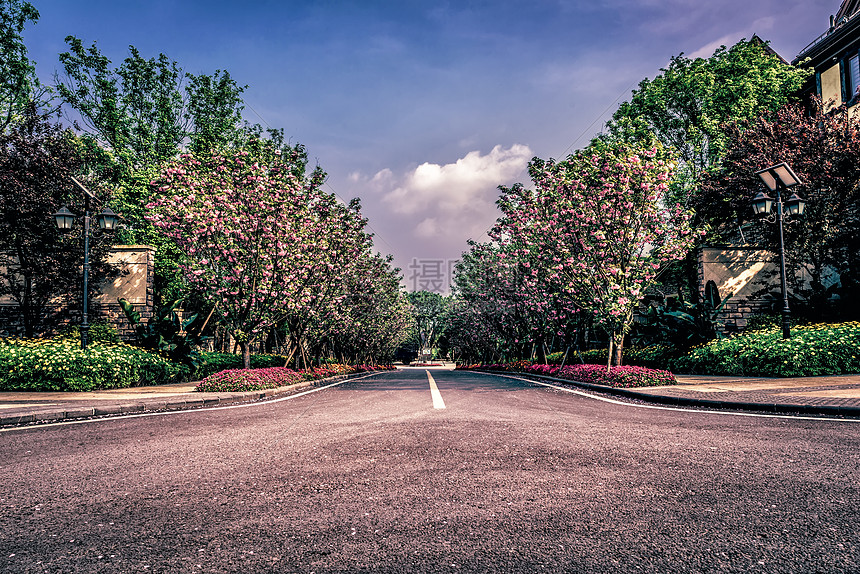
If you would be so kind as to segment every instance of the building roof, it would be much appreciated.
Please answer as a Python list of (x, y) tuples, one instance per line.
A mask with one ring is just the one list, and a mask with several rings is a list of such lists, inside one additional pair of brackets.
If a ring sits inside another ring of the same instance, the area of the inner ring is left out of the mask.
[(826, 31), (804, 48), (791, 63), (797, 64), (808, 57), (811, 61), (811, 65), (816, 68), (821, 64), (848, 47), (858, 39), (860, 28), (860, 0), (844, 0), (841, 5), (836, 15), (831, 17), (830, 26)]
[(860, 11), (860, 0), (844, 0), (841, 5), (839, 10), (835, 16), (834, 20), (837, 23), (841, 22), (843, 18), (849, 18), (859, 11)]

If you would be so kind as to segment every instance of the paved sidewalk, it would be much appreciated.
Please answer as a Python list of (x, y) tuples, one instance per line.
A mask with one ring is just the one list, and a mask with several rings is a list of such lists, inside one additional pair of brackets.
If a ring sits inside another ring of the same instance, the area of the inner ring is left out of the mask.
[(780, 378), (681, 375), (676, 375), (678, 385), (629, 389), (614, 389), (612, 393), (657, 403), (685, 406), (693, 406), (731, 410), (758, 411), (803, 414), (834, 415), (860, 417), (860, 375), (849, 375), (814, 377)]

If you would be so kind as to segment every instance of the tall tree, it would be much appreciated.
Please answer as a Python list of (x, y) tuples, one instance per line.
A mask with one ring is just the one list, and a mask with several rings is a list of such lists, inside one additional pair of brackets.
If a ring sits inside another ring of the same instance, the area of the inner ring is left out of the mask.
[(407, 294), (413, 320), (414, 337), (420, 351), (434, 348), (445, 328), (443, 321), (447, 302), (445, 297), (440, 294), (428, 291), (415, 291)]
[[(82, 233), (63, 234), (57, 228), (52, 216), (62, 205), (68, 205), (73, 212), (82, 215), (84, 204), (82, 195), (72, 182), (72, 176), (82, 177), (77, 171), (85, 164), (81, 146), (73, 134), (37, 112), (32, 102), (13, 129), (0, 136), (0, 268), (0, 294), (10, 296), (17, 304), (17, 309), (26, 337), (32, 337), (43, 332), (53, 315), (51, 301), (62, 296), (66, 305), (74, 302), (81, 293), (80, 277), (75, 270), (83, 263)], [(109, 244), (103, 236), (95, 235), (91, 241), (92, 288), (98, 284), (98, 278), (107, 272), (106, 255)], [(99, 192), (98, 182), (89, 185), (93, 192)]]
[(77, 37), (67, 36), (69, 51), (59, 54), (65, 76), (56, 75), (56, 87), (63, 100), (77, 112), (83, 123), (82, 128), (112, 150), (118, 159), (132, 166), (154, 166), (173, 158), (187, 140), (195, 152), (231, 140), (238, 129), (242, 107), (241, 93), (246, 88), (237, 84), (227, 72), (217, 71), (212, 76), (183, 73), (178, 63), (161, 54), (156, 58), (145, 59), (134, 46), (129, 46), (130, 55), (118, 66), (113, 68), (110, 59), (103, 55), (94, 42), (88, 49)]
[(689, 58), (681, 54), (672, 58), (668, 66), (652, 80), (643, 79), (629, 101), (623, 102), (608, 123), (606, 137), (628, 140), (639, 138), (650, 139), (652, 134), (679, 158), (677, 178), (669, 197), (685, 206), (696, 181), (712, 166), (718, 163), (725, 153), (729, 140), (724, 127), (731, 122), (753, 119), (765, 110), (775, 110), (794, 98), (812, 71), (789, 65), (756, 36), (749, 40), (742, 40), (730, 48), (722, 46), (709, 58)]
[(703, 180), (700, 192), (691, 204), (701, 218), (711, 222), (715, 239), (732, 238), (742, 228), (748, 241), (756, 241), (776, 253), (779, 246), (777, 227), (756, 222), (750, 206), (753, 195), (765, 189), (755, 172), (780, 162), (788, 162), (804, 184), (795, 190), (807, 200), (805, 213), (800, 221), (785, 226), (785, 241), (790, 284), (818, 316), (825, 311), (832, 292), (826, 284), (828, 269), (838, 270), (842, 277), (843, 297), (839, 305), (844, 311), (851, 303), (857, 309), (850, 295), (860, 284), (860, 262), (857, 239), (860, 234), (860, 124), (854, 114), (844, 106), (826, 112), (820, 100), (814, 98), (811, 102), (788, 104), (776, 111), (732, 126), (727, 130), (728, 149), (720, 169)]
[(545, 271), (551, 280), (559, 284), (575, 306), (590, 312), (610, 336), (610, 367), (621, 364), (623, 341), (632, 324), (634, 310), (661, 268), (684, 255), (696, 239), (690, 225), (690, 213), (667, 200), (668, 183), (672, 178), (673, 165), (661, 159), (657, 151), (619, 144), (614, 146), (603, 145), (582, 150), (562, 161), (533, 160), (528, 168), (536, 189), (533, 193), (521, 188), (511, 189), (499, 204), (517, 207), (506, 212), (505, 240), (526, 246), (532, 258), (528, 268), (534, 277)]
[(185, 257), (180, 267), (191, 288), (200, 292), (217, 311), (222, 323), (242, 348), (245, 367), (249, 367), (251, 345), (279, 324), (286, 324), (294, 352), (301, 351), (304, 362), (309, 328), (344, 296), (341, 285), (355, 270), (361, 254), (368, 248), (370, 239), (363, 231), (366, 221), (359, 215), (357, 202), (347, 206), (320, 190), (325, 174), (317, 169), (308, 177), (297, 177), (294, 163), (301, 154), (284, 157), (271, 142), (257, 142), (253, 149), (226, 149), (217, 153), (185, 154), (168, 166), (154, 184), (160, 193), (150, 206), (149, 220), (176, 243)]
[(0, 5), (0, 133), (5, 132), (14, 123), (21, 121), (27, 113), (28, 103), (32, 100), (37, 102), (45, 95), (36, 76), (34, 65), (27, 56), (27, 50), (21, 35), (27, 23), (36, 23), (40, 14), (33, 5), (28, 2), (19, 0), (1, 0)]

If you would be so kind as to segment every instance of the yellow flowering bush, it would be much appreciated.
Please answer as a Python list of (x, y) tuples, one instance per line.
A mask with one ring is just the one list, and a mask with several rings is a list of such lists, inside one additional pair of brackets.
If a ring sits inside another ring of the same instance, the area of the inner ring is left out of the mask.
[(178, 380), (187, 374), (187, 369), (160, 356), (126, 344), (97, 342), (90, 345), (86, 351), (81, 351), (79, 341), (68, 338), (46, 339), (10, 339), (0, 339), (0, 390), (21, 391), (84, 391), (166, 383)]
[(790, 339), (782, 339), (782, 330), (778, 327), (743, 333), (726, 339), (712, 341), (675, 360), (674, 371), (700, 374), (782, 377), (831, 375), (860, 373), (860, 322), (848, 322), (836, 324), (815, 324), (793, 327)]

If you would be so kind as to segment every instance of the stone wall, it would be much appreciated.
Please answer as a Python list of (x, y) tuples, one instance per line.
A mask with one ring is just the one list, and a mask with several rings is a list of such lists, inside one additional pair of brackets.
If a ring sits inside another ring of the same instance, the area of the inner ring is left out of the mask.
[[(699, 249), (698, 258), (700, 295), (703, 295), (705, 284), (712, 279), (717, 286), (721, 297), (731, 296), (723, 308), (720, 318), (727, 331), (744, 330), (751, 315), (772, 312), (779, 301), (768, 294), (752, 298), (753, 294), (767, 286), (779, 290), (778, 256), (768, 251), (752, 246), (733, 246), (729, 247), (704, 247)], [(781, 309), (781, 303), (776, 308)]]
[[(116, 266), (118, 273), (115, 278), (108, 280), (99, 286), (100, 293), (90, 301), (89, 323), (106, 320), (115, 326), (121, 339), (128, 340), (134, 337), (133, 330), (118, 302), (118, 298), (124, 298), (131, 302), (140, 313), (142, 318), (148, 319), (152, 316), (154, 304), (154, 295), (153, 286), (155, 249), (149, 246), (132, 245), (128, 246), (114, 246), (109, 253), (107, 261)], [(2, 297), (0, 301), (0, 336), (23, 336), (23, 327), (15, 316), (14, 309), (18, 304), (9, 297)], [(58, 326), (77, 325), (81, 322), (81, 308), (68, 307), (63, 300), (56, 300), (51, 310), (58, 314)]]

